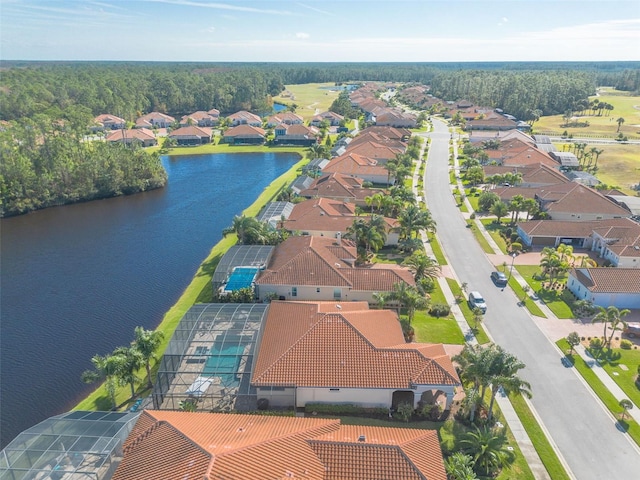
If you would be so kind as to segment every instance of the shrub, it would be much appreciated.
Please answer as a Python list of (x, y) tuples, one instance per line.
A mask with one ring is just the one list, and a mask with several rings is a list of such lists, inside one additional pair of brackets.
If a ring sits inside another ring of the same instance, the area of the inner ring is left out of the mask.
[(590, 342), (590, 349), (594, 350), (595, 349), (601, 349), (603, 345), (603, 342), (601, 338), (595, 337)]
[(402, 420), (408, 423), (412, 415), (414, 410), (412, 405), (409, 403), (401, 403), (397, 408), (396, 415)]
[(624, 339), (620, 341), (620, 348), (624, 349), (629, 350), (631, 349), (633, 344), (632, 343), (630, 340)]
[(475, 211), (474, 213), (471, 213), (470, 215), (470, 219), (474, 220), (476, 217)]
[(432, 316), (439, 317), (443, 317), (449, 315), (451, 309), (449, 305), (440, 303), (436, 303), (431, 306), (429, 312)]
[(310, 413), (315, 412), (319, 414), (332, 415), (364, 416), (388, 416), (389, 412), (388, 408), (366, 408), (351, 404), (335, 404), (313, 403), (309, 403), (305, 405), (305, 412)]
[(519, 234), (518, 236), (517, 232), (512, 232), (509, 237), (510, 242), (513, 243), (513, 242), (517, 242), (519, 238)]

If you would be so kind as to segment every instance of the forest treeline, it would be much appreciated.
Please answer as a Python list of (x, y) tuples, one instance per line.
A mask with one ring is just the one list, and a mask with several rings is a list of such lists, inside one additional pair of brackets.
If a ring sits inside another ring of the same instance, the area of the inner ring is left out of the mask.
[(572, 103), (595, 93), (595, 86), (610, 85), (622, 90), (640, 91), (640, 70), (638, 62), (582, 63), (547, 63), (419, 64), (402, 63), (312, 64), (298, 63), (230, 64), (79, 62), (75, 63), (27, 63), (11, 67), (5, 63), (0, 82), (0, 119), (11, 120), (40, 113), (59, 118), (69, 106), (78, 105), (88, 108), (93, 114), (110, 113), (132, 121), (141, 114), (155, 111), (177, 115), (216, 108), (224, 114), (242, 109), (265, 113), (271, 110), (270, 97), (278, 95), (286, 84), (374, 81), (414, 82), (431, 85), (434, 95), (445, 100), (467, 99), (479, 104), (500, 108), (513, 114), (538, 109), (547, 114), (558, 114), (572, 108)]
[(161, 187), (166, 184), (167, 176), (157, 153), (150, 153), (137, 146), (126, 146), (118, 142), (111, 143), (99, 142), (81, 142), (83, 130), (73, 131), (68, 122), (53, 122), (46, 116), (40, 115), (32, 119), (20, 119), (10, 129), (0, 130), (0, 216), (11, 216), (46, 207), (140, 192)]
[(435, 96), (444, 100), (466, 99), (478, 104), (501, 109), (521, 119), (527, 119), (535, 109), (546, 116), (580, 109), (599, 85), (610, 85), (622, 90), (638, 92), (640, 88), (640, 62), (532, 63), (444, 63), (440, 64), (404, 63), (251, 63), (201, 63), (53, 62), (2, 62), (0, 82), (0, 119), (10, 122), (0, 126), (0, 215), (14, 215), (49, 206), (137, 192), (162, 186), (167, 180), (158, 156), (140, 149), (81, 140), (96, 115), (107, 112), (133, 122), (141, 114), (157, 111), (178, 117), (199, 110), (219, 109), (223, 115), (243, 109), (264, 114), (272, 112), (272, 97), (281, 93), (287, 84), (377, 81), (427, 84)]

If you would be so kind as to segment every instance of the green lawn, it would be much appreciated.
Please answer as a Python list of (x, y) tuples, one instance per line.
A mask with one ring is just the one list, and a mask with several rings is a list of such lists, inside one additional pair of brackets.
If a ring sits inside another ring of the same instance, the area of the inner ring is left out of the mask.
[(544, 432), (537, 421), (524, 398), (520, 395), (510, 395), (509, 398), (519, 419), (532, 442), (535, 449), (544, 465), (552, 480), (571, 480)]
[[(300, 147), (296, 147), (257, 145), (243, 145), (215, 144), (212, 143), (193, 147), (179, 147), (168, 149), (164, 154), (173, 156), (224, 153), (297, 153), (304, 157), (306, 153), (306, 149)], [(148, 151), (160, 151), (160, 147), (151, 147)]]
[[(211, 290), (211, 280), (216, 267), (223, 254), (236, 243), (237, 239), (235, 234), (225, 237), (213, 247), (210, 253), (200, 266), (194, 277), (178, 300), (164, 316), (157, 329), (163, 332), (165, 338), (157, 353), (157, 357), (161, 358), (179, 321), (194, 303), (204, 301)], [(245, 216), (256, 216), (264, 205), (273, 199), (282, 188), (291, 183), (298, 175), (298, 170), (304, 164), (305, 160), (301, 160), (294, 165), (286, 172), (272, 182), (265, 189), (252, 205), (242, 212)], [(112, 407), (104, 385), (100, 385), (96, 390), (74, 407), (74, 409), (85, 410), (108, 410)], [(130, 393), (129, 386), (119, 387), (116, 395), (117, 405), (128, 401)], [(142, 384), (137, 391), (137, 395), (146, 394), (146, 390)], [(145, 378), (146, 372), (142, 368), (138, 373), (139, 378)], [(153, 366), (152, 377), (157, 372), (158, 364)], [(133, 339), (133, 328), (131, 335)]]
[(440, 265), (447, 265), (447, 261), (445, 257), (441, 247), (438, 241), (436, 236), (433, 234), (428, 234), (429, 243), (433, 251), (434, 256)]
[(473, 328), (476, 339), (480, 344), (485, 344), (490, 342), (488, 337), (481, 324), (474, 328), (473, 315), (465, 299), (465, 295), (458, 283), (455, 279), (447, 278), (447, 282), (453, 294), (456, 298), (460, 297), (463, 300), (458, 304), (469, 325)]
[(489, 243), (482, 233), (473, 220), (467, 220), (467, 224), (472, 232), (477, 241), (482, 248), (484, 252), (490, 254), (495, 254), (494, 250)]
[(496, 219), (482, 219), (481, 221), (488, 233), (489, 233), (500, 249), (502, 253), (507, 254), (509, 253), (505, 239), (499, 233), (507, 228), (508, 228), (508, 223), (503, 222), (502, 220), (500, 224), (496, 223)]
[[(582, 358), (578, 356), (566, 355), (573, 362), (574, 368), (578, 371), (607, 408), (618, 420), (622, 411), (617, 400), (614, 396), (604, 385), (597, 376)], [(640, 446), (640, 425), (631, 418), (628, 417), (624, 420), (619, 420), (618, 425), (625, 430), (636, 443)], [(565, 339), (561, 339), (556, 343), (563, 352), (569, 351), (569, 346)]]
[(433, 317), (424, 311), (420, 311), (415, 314), (412, 324), (416, 335), (415, 340), (420, 343), (433, 343), (456, 344), (461, 345), (465, 343), (464, 336), (457, 323), (452, 315), (445, 317)]
[(467, 197), (472, 207), (474, 212), (477, 212), (479, 207), (478, 206), (479, 197), (478, 197), (474, 195), (468, 195)]
[(515, 268), (529, 284), (531, 288), (559, 319), (568, 319), (575, 318), (570, 306), (566, 300), (570, 300), (570, 293), (559, 293), (556, 291), (542, 290), (541, 281), (533, 279), (534, 274), (540, 273), (540, 267), (533, 265), (516, 265)]
[[(635, 383), (635, 379), (638, 374), (637, 369), (640, 364), (640, 350), (635, 350), (613, 349), (613, 356), (614, 360), (602, 361), (603, 367), (611, 377), (625, 393), (631, 401), (635, 404), (635, 409), (640, 408), (640, 390)], [(622, 365), (627, 366), (627, 371), (620, 367)]]

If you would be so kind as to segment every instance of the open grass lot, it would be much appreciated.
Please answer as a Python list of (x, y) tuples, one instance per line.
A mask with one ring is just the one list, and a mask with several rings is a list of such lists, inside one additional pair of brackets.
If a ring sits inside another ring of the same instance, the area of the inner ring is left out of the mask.
[(438, 241), (436, 236), (432, 234), (428, 234), (429, 242), (433, 252), (434, 256), (440, 265), (447, 265), (447, 261), (445, 257), (441, 247)]
[(614, 110), (607, 112), (603, 111), (601, 116), (595, 115), (587, 115), (579, 117), (579, 121), (589, 121), (589, 127), (563, 127), (563, 114), (542, 117), (534, 125), (534, 131), (561, 135), (566, 130), (575, 137), (582, 135), (613, 138), (617, 136), (618, 125), (616, 120), (621, 117), (625, 119), (619, 130), (630, 139), (640, 139), (640, 96), (633, 96), (626, 92), (619, 91), (606, 87), (600, 87), (598, 96), (589, 97), (590, 102), (595, 99), (614, 105)]
[[(439, 435), (441, 447), (445, 455), (450, 452), (459, 450), (458, 442), (469, 429), (458, 422), (451, 420), (443, 422), (417, 421), (404, 422), (393, 419), (376, 419), (360, 417), (356, 417), (340, 416), (341, 423), (347, 425), (359, 425), (401, 428), (428, 429), (437, 430)], [(528, 480), (532, 480), (535, 478), (529, 468), (509, 428), (507, 428), (507, 434), (508, 444), (513, 447), (514, 461), (510, 464), (508, 468), (503, 469), (497, 477), (491, 477), (495, 480), (507, 480), (511, 479)], [(498, 410), (496, 419), (501, 417), (501, 414)], [(566, 478), (564, 477), (553, 477), (554, 480)], [(484, 480), (489, 478), (480, 476), (478, 478)]]
[[(582, 358), (578, 356), (568, 355), (566, 356), (589, 385), (593, 391), (600, 399), (606, 407), (618, 420), (622, 411), (617, 400), (614, 396), (604, 385), (597, 376)], [(619, 420), (618, 425), (621, 429), (625, 430), (636, 443), (640, 446), (640, 425), (631, 418), (628, 417), (624, 420)], [(567, 352), (571, 348), (564, 338), (555, 343), (563, 352)]]
[[(237, 239), (236, 235), (232, 234), (224, 238), (213, 247), (210, 253), (200, 266), (193, 279), (177, 301), (165, 315), (156, 330), (164, 332), (164, 340), (156, 353), (157, 358), (161, 358), (177, 325), (186, 312), (194, 303), (210, 301), (211, 282), (214, 271), (220, 259), (228, 249), (236, 243)], [(299, 174), (298, 170), (303, 166), (305, 160), (301, 160), (269, 185), (265, 189), (252, 205), (242, 212), (245, 216), (256, 216), (262, 208), (277, 195), (282, 188), (291, 183)], [(77, 410), (111, 410), (111, 403), (104, 384), (99, 387), (73, 408)], [(130, 394), (129, 385), (117, 389), (116, 403), (120, 405), (128, 401)], [(146, 393), (146, 382), (142, 382), (136, 392), (139, 396)], [(144, 378), (147, 374), (143, 367), (138, 373), (139, 378)], [(152, 368), (152, 379), (157, 373), (158, 364)]]
[(297, 104), (296, 113), (302, 116), (306, 120), (311, 119), (314, 115), (328, 110), (330, 106), (338, 96), (340, 92), (336, 90), (322, 89), (319, 87), (330, 87), (335, 85), (332, 82), (328, 83), (315, 83), (295, 85), (287, 85), (285, 91), (280, 95), (273, 98), (274, 102), (288, 105)]
[(502, 253), (507, 254), (507, 245), (505, 240), (500, 234), (500, 232), (507, 228), (508, 224), (503, 221), (500, 224), (496, 223), (496, 219), (491, 218), (489, 219), (482, 219), (481, 222), (484, 226), (488, 233), (489, 233), (500, 249)]
[[(635, 379), (638, 374), (637, 369), (640, 364), (640, 350), (635, 350), (613, 349), (611, 353), (606, 360), (601, 360), (600, 362), (611, 377), (625, 393), (631, 401), (635, 404), (635, 408), (640, 408), (640, 390), (635, 383)], [(623, 365), (628, 369), (621, 368)]]
[[(430, 315), (425, 311), (417, 311), (412, 323), (415, 333), (417, 342), (426, 343), (465, 344), (464, 336), (452, 314), (445, 317), (435, 317)], [(432, 304), (446, 304), (447, 301), (437, 281), (435, 284), (435, 288), (430, 294)]]
[(467, 220), (467, 226), (472, 232), (477, 241), (485, 253), (491, 254), (495, 253), (493, 249), (480, 230), (476, 224), (473, 220)]
[(533, 279), (533, 276), (540, 273), (540, 267), (533, 265), (515, 265), (516, 269), (528, 283), (533, 291), (537, 293), (540, 298), (551, 310), (559, 319), (567, 319), (574, 318), (574, 316), (569, 303), (567, 303), (571, 296), (569, 293), (561, 293), (557, 291), (542, 290), (541, 281)]

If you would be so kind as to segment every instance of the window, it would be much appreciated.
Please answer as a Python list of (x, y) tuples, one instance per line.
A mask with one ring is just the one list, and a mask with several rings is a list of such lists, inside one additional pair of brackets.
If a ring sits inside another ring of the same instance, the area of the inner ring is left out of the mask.
[(335, 288), (334, 291), (334, 295), (333, 295), (335, 300), (337, 300), (341, 299), (341, 289), (339, 288)]
[(292, 287), (291, 294), (292, 297), (297, 297), (297, 287)]
[(317, 293), (320, 293), (321, 290), (320, 287), (317, 287), (316, 290)]
[(330, 388), (329, 390), (333, 392), (336, 392), (341, 390), (338, 388)]

